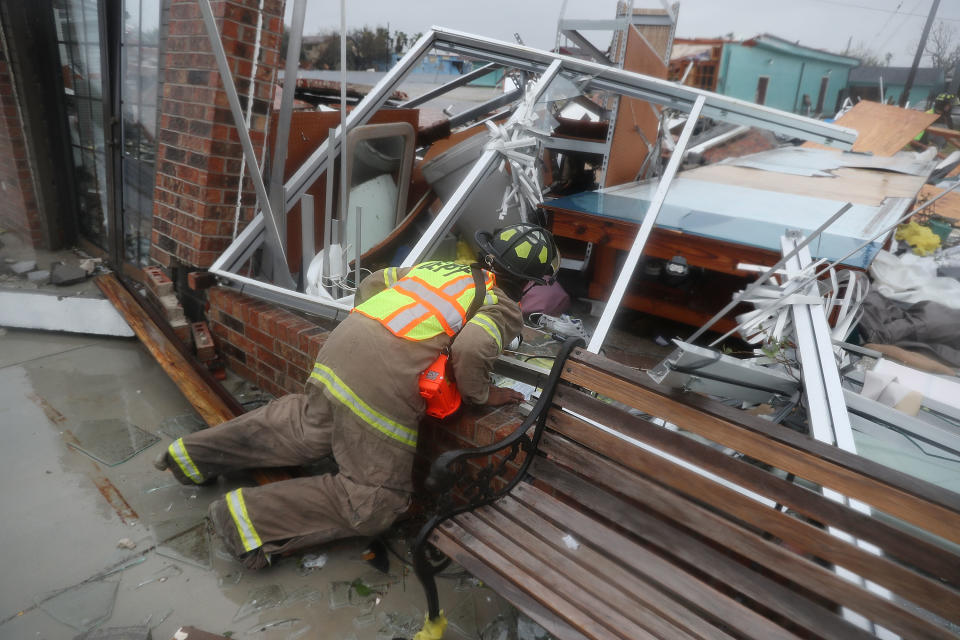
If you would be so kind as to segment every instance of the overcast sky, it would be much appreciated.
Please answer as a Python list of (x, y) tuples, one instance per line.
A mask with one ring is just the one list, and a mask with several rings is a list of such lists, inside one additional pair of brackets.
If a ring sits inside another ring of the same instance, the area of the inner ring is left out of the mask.
[[(767, 32), (812, 47), (842, 52), (851, 38), (854, 47), (861, 43), (881, 56), (887, 52), (893, 54), (892, 65), (910, 65), (931, 0), (681, 0), (677, 37), (714, 37), (732, 33), (740, 39)], [(547, 49), (554, 47), (557, 22), (564, 0), (362, 0), (347, 3), (347, 30), (357, 27), (389, 26), (390, 31), (402, 31), (411, 35), (437, 25), (511, 42), (517, 32), (526, 45)], [(340, 28), (340, 3), (336, 0), (308, 0), (304, 34), (312, 34)], [(566, 18), (600, 19), (613, 18), (617, 0), (566, 0)], [(937, 15), (958, 31), (956, 43), (960, 44), (960, 0), (942, 0)], [(635, 0), (634, 7), (661, 7), (659, 0)], [(295, 0), (287, 0), (288, 22)], [(603, 35), (604, 49), (609, 39)]]

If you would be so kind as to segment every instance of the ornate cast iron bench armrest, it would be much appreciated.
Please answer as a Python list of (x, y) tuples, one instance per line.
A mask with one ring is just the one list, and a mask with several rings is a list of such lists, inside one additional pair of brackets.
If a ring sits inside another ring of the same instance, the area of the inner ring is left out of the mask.
[[(449, 518), (491, 503), (510, 492), (525, 475), (537, 449), (553, 399), (554, 393), (563, 372), (564, 364), (574, 348), (583, 345), (583, 339), (571, 338), (562, 345), (538, 401), (523, 423), (509, 435), (499, 441), (481, 447), (449, 451), (442, 454), (434, 461), (425, 483), (426, 489), (437, 496), (436, 509), (418, 534), (414, 549), (414, 569), (426, 592), (429, 620), (439, 617), (439, 601), (434, 577), (449, 564), (449, 559), (437, 564), (430, 561), (428, 554), (428, 537), (435, 527)], [(496, 490), (494, 480), (502, 476), (508, 462), (517, 458), (521, 450), (527, 455), (513, 478), (500, 489)], [(473, 476), (457, 471), (465, 469), (467, 460), (490, 457), (491, 461)], [(463, 500), (458, 503), (455, 498), (455, 491), (459, 487)], [(498, 460), (494, 455), (506, 449), (508, 453)], [(532, 436), (528, 433), (533, 426)]]

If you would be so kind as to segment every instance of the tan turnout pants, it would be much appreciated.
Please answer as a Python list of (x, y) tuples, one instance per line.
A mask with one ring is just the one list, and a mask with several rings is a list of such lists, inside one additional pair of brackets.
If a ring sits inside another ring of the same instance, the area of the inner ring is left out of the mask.
[[(166, 459), (175, 476), (185, 484), (201, 483), (225, 472), (243, 469), (302, 465), (314, 462), (332, 453), (341, 467), (338, 473), (292, 479), (231, 492), (211, 504), (209, 512), (215, 527), (233, 553), (239, 556), (260, 548), (259, 555), (291, 552), (340, 538), (375, 535), (387, 529), (409, 504), (409, 487), (384, 487), (380, 481), (382, 465), (411, 465), (413, 453), (382, 445), (350, 411), (310, 384), (306, 394), (291, 394), (218, 426), (191, 434), (171, 444)], [(337, 456), (337, 447), (365, 447), (364, 465), (356, 464), (357, 454)]]

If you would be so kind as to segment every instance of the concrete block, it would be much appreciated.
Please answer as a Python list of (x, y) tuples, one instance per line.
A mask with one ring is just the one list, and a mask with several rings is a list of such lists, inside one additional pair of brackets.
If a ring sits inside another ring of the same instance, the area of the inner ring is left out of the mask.
[(174, 292), (174, 283), (166, 274), (163, 270), (155, 266), (148, 266), (143, 269), (143, 271), (148, 289), (158, 300), (166, 296), (171, 296)]
[(20, 261), (9, 265), (9, 267), (15, 274), (22, 275), (27, 273), (36, 269), (36, 261), (32, 260), (28, 260), (24, 261)]
[(187, 345), (190, 345), (192, 336), (190, 324), (184, 317), (183, 319), (175, 321), (171, 321), (170, 324), (174, 332), (180, 341)]
[(48, 280), (50, 277), (50, 270), (37, 270), (27, 273), (28, 280), (36, 282), (42, 282)]
[(169, 294), (158, 298), (160, 304), (166, 318), (172, 325), (176, 322), (181, 322), (186, 323), (186, 320), (183, 309), (177, 297), (173, 294)]
[(50, 281), (54, 284), (60, 286), (65, 286), (75, 284), (84, 281), (90, 276), (86, 271), (77, 266), (63, 263), (58, 263), (51, 269)]

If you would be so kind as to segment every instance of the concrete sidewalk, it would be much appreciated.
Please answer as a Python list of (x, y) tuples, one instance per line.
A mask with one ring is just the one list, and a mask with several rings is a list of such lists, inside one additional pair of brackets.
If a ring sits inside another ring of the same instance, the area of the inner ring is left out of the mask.
[[(161, 431), (171, 418), (192, 413), (190, 405), (138, 341), (10, 330), (0, 337), (0, 425), (5, 439), (0, 451), (0, 512), (4, 520), (0, 562), (0, 640), (76, 638), (85, 627), (150, 626), (154, 640), (170, 638), (178, 627), (188, 625), (239, 638), (309, 638), (370, 640), (404, 635), (394, 622), (406, 618), (419, 628), (425, 602), (419, 583), (394, 556), (391, 560), (391, 578), (377, 574), (360, 558), (365, 540), (347, 540), (319, 549), (330, 558), (323, 568), (303, 569), (300, 556), (280, 559), (274, 566), (259, 572), (247, 572), (213, 540), (207, 549), (202, 527), (165, 544), (162, 539), (201, 522), (210, 501), (234, 487), (253, 484), (246, 476), (224, 479), (212, 487), (180, 487), (169, 473), (155, 470), (150, 461), (172, 438)], [(506, 638), (506, 627), (517, 628), (516, 614), (503, 600), (453, 567), (450, 579), (440, 580), (441, 597), (452, 623), (444, 638)], [(160, 439), (126, 461), (111, 467), (70, 446), (99, 447), (98, 457), (127, 455), (124, 449), (152, 438), (153, 433)], [(108, 438), (105, 423), (92, 426), (89, 421), (108, 419), (125, 426)], [(359, 579), (374, 592), (364, 598), (348, 584)]]

